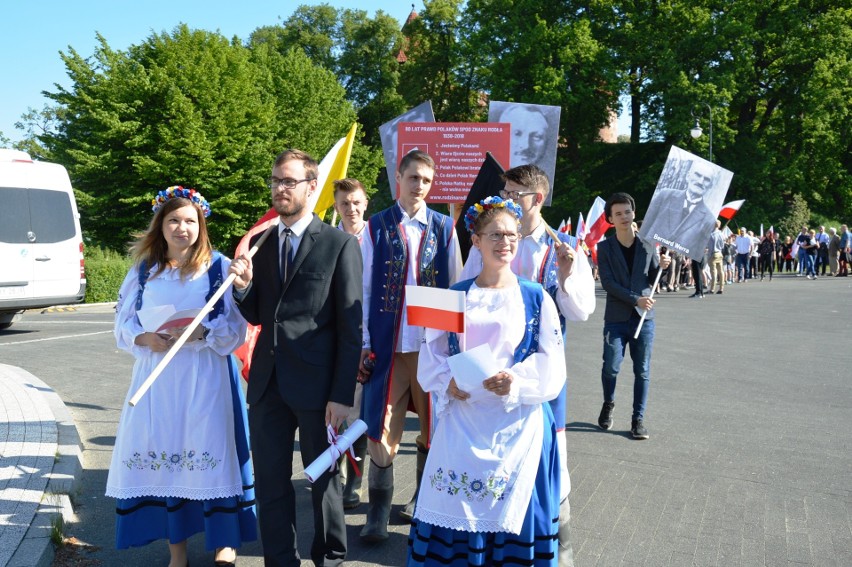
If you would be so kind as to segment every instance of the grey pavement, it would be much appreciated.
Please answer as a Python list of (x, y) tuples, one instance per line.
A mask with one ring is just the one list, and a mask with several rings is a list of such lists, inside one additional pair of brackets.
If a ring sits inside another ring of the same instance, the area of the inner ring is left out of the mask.
[[(599, 288), (597, 312), (586, 323), (570, 323), (566, 348), (569, 375), (567, 435), (572, 485), (572, 522), (577, 566), (801, 565), (852, 566), (852, 432), (845, 426), (852, 413), (852, 278), (824, 278), (814, 281), (783, 275), (772, 280), (727, 286), (725, 295), (689, 300), (689, 290), (660, 295), (646, 421), (651, 436), (648, 441), (633, 441), (629, 435), (633, 380), (627, 356), (617, 386), (614, 430), (603, 432), (595, 426), (602, 401), (600, 382), (603, 294)], [(116, 351), (109, 333), (110, 313), (88, 314), (82, 308), (71, 313), (29, 314), (0, 338), (0, 495), (0, 565), (38, 565), (38, 561), (23, 562), (43, 545), (42, 564), (50, 564), (49, 519), (62, 507), (35, 493), (70, 494), (74, 507), (64, 531), (95, 546), (85, 556), (107, 565), (166, 565), (167, 547), (159, 542), (140, 549), (115, 551), (112, 501), (103, 496), (111, 446), (132, 363), (130, 356)], [(395, 519), (386, 545), (362, 545), (358, 539), (366, 505), (348, 515), (349, 565), (403, 565), (408, 527)], [(410, 418), (397, 464), (394, 514), (413, 493), (415, 419)], [(300, 549), (307, 555), (311, 531), (309, 484), (298, 467), (294, 475), (298, 500)], [(71, 431), (69, 409), (80, 435), (82, 470), (69, 465), (81, 458), (61, 437)], [(210, 564), (213, 554), (204, 550), (203, 535), (190, 540), (190, 562)], [(252, 543), (241, 549), (237, 565), (262, 565), (260, 544)], [(63, 474), (64, 486), (48, 488), (55, 474)], [(62, 366), (52, 363), (46, 353), (61, 353)]]
[(61, 518), (71, 516), (71, 505), (69, 495), (73, 492), (76, 481), (81, 475), (80, 442), (71, 415), (57, 394), (38, 378), (19, 368), (0, 364), (0, 564), (12, 567), (50, 566), (51, 535)]

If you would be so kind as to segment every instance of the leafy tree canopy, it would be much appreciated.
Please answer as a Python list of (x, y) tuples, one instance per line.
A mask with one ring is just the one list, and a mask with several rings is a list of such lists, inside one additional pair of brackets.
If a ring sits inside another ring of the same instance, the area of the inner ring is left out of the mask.
[[(146, 222), (138, 214), (155, 191), (175, 182), (196, 186), (210, 198), (218, 215), (212, 226), (217, 243), (231, 242), (269, 201), (262, 182), (273, 155), (286, 146), (298, 146), (320, 157), (357, 120), (362, 126), (349, 171), (372, 188), (379, 180), (381, 161), (378, 126), (416, 104), (431, 99), (438, 121), (484, 121), (489, 99), (556, 105), (562, 107), (554, 205), (546, 215), (566, 217), (586, 208), (596, 194), (609, 195), (616, 186), (632, 191), (640, 204), (649, 200), (668, 147), (673, 144), (709, 158), (709, 135), (693, 140), (688, 132), (697, 119), (708, 135), (712, 121), (714, 161), (735, 172), (728, 199), (748, 199), (737, 220), (749, 225), (772, 224), (802, 201), (816, 218), (852, 218), (852, 139), (848, 134), (852, 96), (852, 6), (826, 0), (665, 0), (565, 0), (426, 0), (418, 17), (403, 26), (385, 14), (320, 5), (300, 7), (282, 24), (258, 27), (244, 46), (215, 34), (180, 27), (118, 53), (103, 42), (88, 60), (71, 49), (62, 54), (73, 86), (47, 93), (56, 105), (25, 115), (26, 151), (67, 165), (81, 194), (84, 226), (98, 241), (118, 246)], [(629, 97), (632, 122), (630, 144), (601, 145), (597, 137), (622, 97)]]
[[(215, 212), (209, 230), (216, 245), (227, 250), (269, 206), (269, 195), (264, 183), (275, 154), (288, 147), (299, 147), (320, 158), (355, 122), (355, 112), (333, 73), (314, 64), (303, 52), (294, 50), (281, 53), (262, 47), (251, 49), (214, 33), (191, 29), (182, 25), (171, 32), (153, 35), (124, 52), (112, 50), (101, 36), (93, 57), (85, 58), (72, 49), (62, 54), (72, 85), (47, 94), (58, 106), (55, 129), (37, 136), (51, 158), (66, 165), (81, 198), (81, 222), (90, 239), (118, 249), (149, 222), (150, 200), (157, 191), (174, 184), (194, 187), (206, 196)], [(363, 174), (375, 176), (378, 166), (365, 159)]]

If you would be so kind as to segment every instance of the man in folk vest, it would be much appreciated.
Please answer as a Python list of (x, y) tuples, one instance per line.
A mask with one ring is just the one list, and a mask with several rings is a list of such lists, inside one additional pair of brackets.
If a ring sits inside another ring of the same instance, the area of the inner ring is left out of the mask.
[[(455, 283), (461, 270), (461, 257), (453, 219), (429, 209), (425, 202), (435, 175), (435, 161), (425, 152), (415, 150), (403, 156), (396, 174), (398, 200), (391, 207), (372, 216), (369, 221), (366, 236), (362, 238), (364, 309), (361, 375), (370, 375), (363, 387), (362, 418), (368, 425), (370, 468), (368, 476), (369, 506), (366, 523), (359, 536), (368, 543), (388, 540), (387, 528), (394, 488), (393, 464), (403, 432), (406, 410), (410, 400), (419, 416), (420, 432), (417, 438), (417, 486), (418, 490), (429, 446), (431, 415), (428, 394), (423, 392), (417, 381), (417, 361), (424, 329), (407, 324), (405, 285), (413, 285), (446, 288)], [(417, 492), (402, 512), (404, 518), (411, 520)], [(363, 363), (373, 351), (375, 355), (375, 367), (371, 372)]]

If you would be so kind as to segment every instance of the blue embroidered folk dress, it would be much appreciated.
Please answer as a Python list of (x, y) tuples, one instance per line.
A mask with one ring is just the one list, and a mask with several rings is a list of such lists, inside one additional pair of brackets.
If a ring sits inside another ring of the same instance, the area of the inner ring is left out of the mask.
[(468, 350), (487, 342), (500, 368), (514, 376), (509, 396), (500, 397), (481, 388), (471, 393), (473, 402), (450, 399), (446, 392), (451, 376), (446, 359), (456, 348), (453, 334), (427, 329), (419, 360), (418, 379), (425, 391), (431, 392), (437, 422), (420, 489), (409, 541), (408, 565), (556, 565), (559, 500), (559, 463), (554, 420), (548, 402), (559, 394), (566, 380), (563, 339), (556, 305), (538, 284), (524, 280), (505, 288), (479, 288), (469, 280), (452, 287), (469, 290), (466, 297), (466, 346)]
[(181, 282), (178, 269), (168, 268), (142, 286), (138, 265), (131, 268), (120, 290), (114, 331), (118, 347), (136, 356), (131, 382), (120, 419), (107, 482), (106, 495), (116, 498), (116, 544), (119, 549), (145, 545), (163, 537), (176, 544), (204, 530), (207, 550), (237, 546), (257, 538), (252, 468), (249, 457), (245, 402), (232, 352), (245, 340), (246, 323), (233, 304), (232, 294), (226, 292), (215, 310), (201, 322), (210, 331), (205, 340), (188, 342), (183, 346), (134, 408), (125, 404), (165, 355), (134, 344), (135, 337), (144, 332), (136, 314), (138, 304), (143, 308), (172, 304), (177, 310), (203, 307), (228, 270), (229, 261), (217, 253), (211, 270), (206, 269)]

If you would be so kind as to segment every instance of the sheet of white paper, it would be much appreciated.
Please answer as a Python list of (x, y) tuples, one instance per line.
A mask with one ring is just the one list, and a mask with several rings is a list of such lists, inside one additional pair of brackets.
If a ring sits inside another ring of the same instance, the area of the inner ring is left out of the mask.
[(168, 320), (176, 311), (174, 305), (163, 305), (148, 308), (144, 308), (137, 311), (137, 315), (142, 326), (146, 332), (156, 332), (162, 323)]
[(494, 375), (501, 369), (496, 362), (488, 344), (482, 344), (472, 349), (462, 352), (447, 359), (449, 367), (459, 389), (471, 394), (471, 402), (490, 393), (483, 388), (482, 383), (485, 379)]

